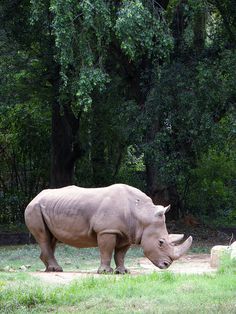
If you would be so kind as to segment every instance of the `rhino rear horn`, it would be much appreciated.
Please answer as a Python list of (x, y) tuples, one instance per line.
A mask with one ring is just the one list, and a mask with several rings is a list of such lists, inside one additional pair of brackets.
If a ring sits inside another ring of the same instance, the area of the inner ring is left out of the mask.
[(169, 234), (169, 241), (174, 244), (181, 241), (183, 239), (184, 235), (185, 234)]
[(178, 259), (187, 252), (190, 247), (191, 247), (192, 241), (192, 236), (189, 236), (183, 243), (179, 245), (174, 247), (174, 251), (173, 258), (174, 260)]

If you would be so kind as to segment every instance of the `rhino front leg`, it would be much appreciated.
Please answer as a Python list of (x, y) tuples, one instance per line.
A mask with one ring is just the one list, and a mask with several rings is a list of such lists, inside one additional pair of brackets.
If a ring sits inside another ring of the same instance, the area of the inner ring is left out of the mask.
[(113, 270), (110, 266), (111, 261), (112, 257), (112, 254), (116, 245), (116, 234), (98, 234), (97, 238), (99, 250), (100, 250), (100, 254), (101, 262), (100, 267), (99, 267), (97, 272), (100, 274), (105, 273), (111, 273), (114, 271)]
[(129, 273), (129, 271), (124, 265), (124, 261), (125, 255), (128, 250), (130, 247), (130, 245), (126, 245), (126, 246), (116, 248), (114, 257), (116, 266), (115, 273), (118, 274), (124, 274)]

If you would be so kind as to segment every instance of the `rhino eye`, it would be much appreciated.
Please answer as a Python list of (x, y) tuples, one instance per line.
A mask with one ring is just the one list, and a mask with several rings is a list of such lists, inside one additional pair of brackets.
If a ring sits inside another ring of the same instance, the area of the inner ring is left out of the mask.
[(159, 245), (160, 247), (163, 246), (164, 242), (165, 243), (164, 239), (159, 239)]

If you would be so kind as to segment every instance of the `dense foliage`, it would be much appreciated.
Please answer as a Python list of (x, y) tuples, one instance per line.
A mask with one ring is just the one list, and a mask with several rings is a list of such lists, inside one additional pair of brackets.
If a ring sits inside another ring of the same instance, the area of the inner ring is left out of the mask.
[(236, 224), (235, 150), (236, 54), (236, 10), (231, 1), (155, 0), (142, 1), (72, 0), (37, 0), (10, 1), (2, 0), (0, 6), (1, 27), (0, 32), (0, 152), (0, 202), (1, 206), (0, 217), (1, 223), (22, 221), (24, 208), (27, 203), (37, 192), (46, 187), (59, 187), (74, 183), (84, 186), (101, 186), (117, 182), (129, 183), (140, 188), (149, 194), (156, 203), (166, 204), (170, 202), (173, 206), (172, 217), (176, 218), (189, 212), (218, 224)]

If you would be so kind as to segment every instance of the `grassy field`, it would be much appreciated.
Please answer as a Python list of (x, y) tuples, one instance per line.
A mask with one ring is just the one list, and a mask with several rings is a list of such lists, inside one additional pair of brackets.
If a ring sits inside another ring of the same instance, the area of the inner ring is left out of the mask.
[[(46, 283), (39, 279), (31, 276), (30, 271), (44, 268), (38, 258), (39, 252), (37, 246), (29, 246), (0, 248), (0, 313), (110, 313), (195, 313), (236, 313), (236, 264), (226, 260), (219, 272), (215, 274), (201, 275), (179, 275), (166, 272), (134, 276), (130, 275), (120, 276), (111, 275), (99, 276), (99, 278), (90, 277), (77, 280), (65, 285), (53, 284)], [(59, 261), (65, 270), (96, 269), (98, 265), (99, 255), (97, 250), (77, 250), (60, 244), (57, 251)], [(134, 265), (142, 254), (140, 248), (134, 248), (128, 253), (127, 265)], [(32, 265), (24, 272), (18, 269), (23, 265)], [(9, 265), (8, 271), (3, 269)]]
[[(3, 271), (7, 267), (13, 270), (19, 270), (20, 266), (31, 265), (26, 271), (35, 271), (42, 270), (45, 268), (43, 264), (39, 258), (40, 251), (38, 245), (25, 245), (23, 246), (14, 246), (0, 247), (0, 271)], [(97, 248), (89, 249), (79, 249), (64, 245), (59, 244), (56, 249), (55, 255), (59, 263), (62, 267), (64, 271), (89, 270), (96, 270), (99, 265), (99, 252)], [(138, 267), (138, 258), (143, 257), (143, 253), (140, 247), (136, 247), (129, 250), (126, 259), (126, 264), (129, 268), (129, 266)]]

